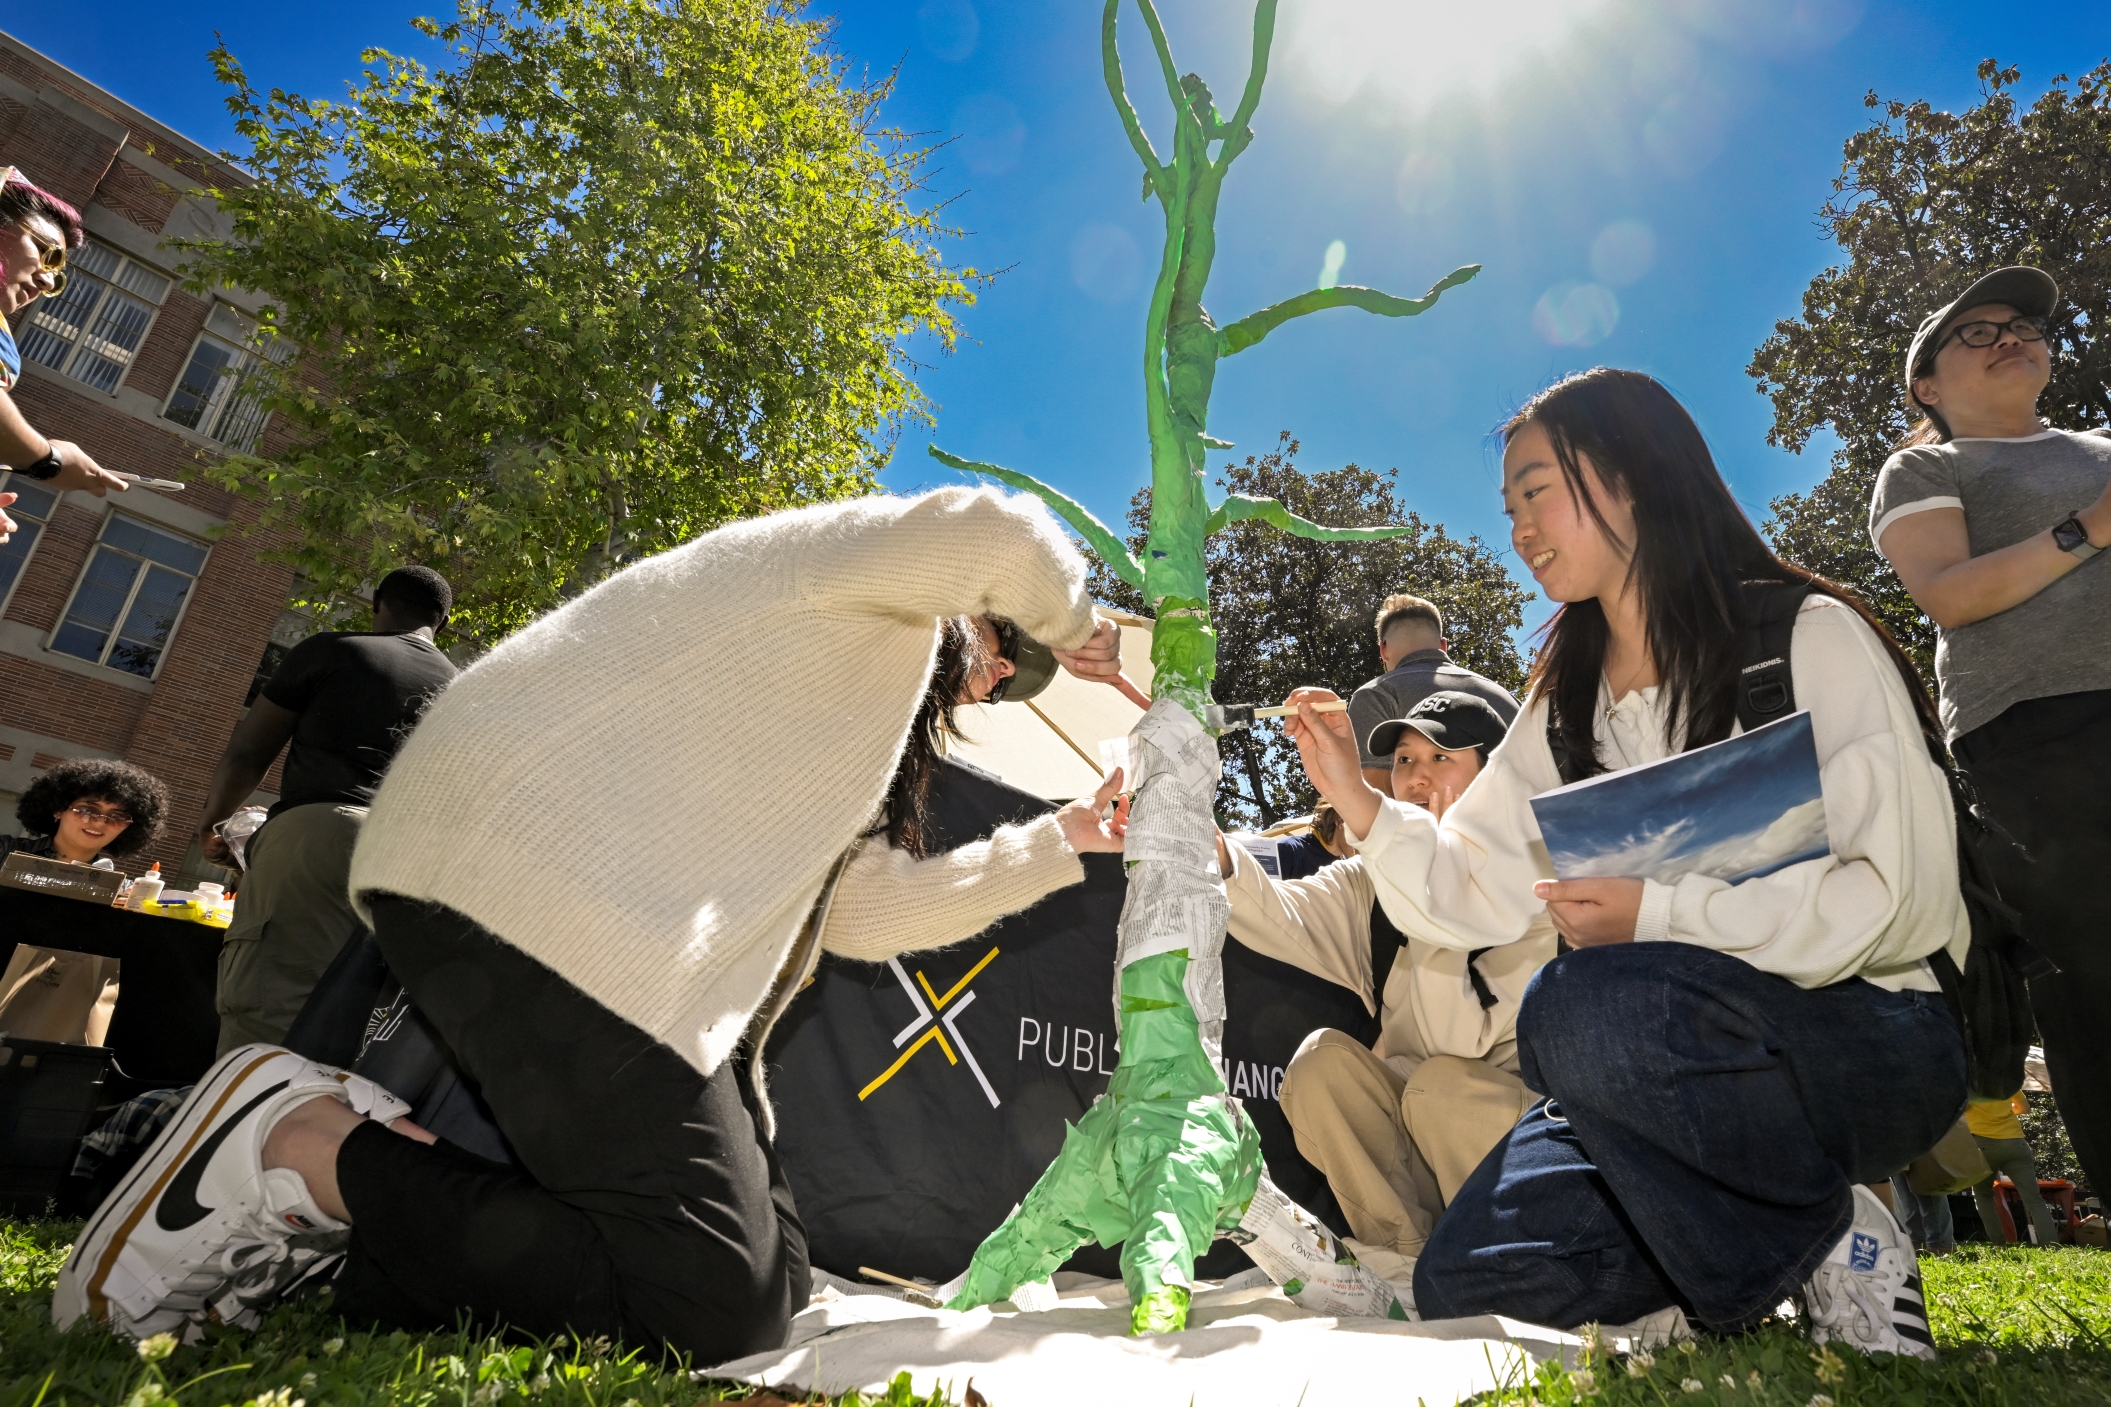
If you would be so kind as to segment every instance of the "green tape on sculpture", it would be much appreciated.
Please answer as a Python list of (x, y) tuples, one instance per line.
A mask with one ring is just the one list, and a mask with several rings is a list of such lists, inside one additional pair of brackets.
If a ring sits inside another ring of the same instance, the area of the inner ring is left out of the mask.
[[(1342, 306), (1390, 317), (1418, 316), (1480, 270), (1475, 264), (1452, 271), (1418, 300), (1347, 286), (1301, 292), (1219, 327), (1201, 303), (1216, 249), (1214, 223), (1222, 180), (1249, 143), (1267, 69), (1278, 0), (1258, 0), (1249, 71), (1236, 112), (1227, 122), (1200, 76), (1180, 77), (1153, 0), (1137, 0), (1173, 112), (1172, 159), (1161, 160), (1127, 95), (1116, 38), (1120, 0), (1106, 0), (1102, 14), (1102, 65), (1108, 92), (1144, 173), (1144, 198), (1158, 200), (1165, 222), (1164, 248), (1144, 330), (1143, 356), (1152, 497), (1145, 549), (1140, 558), (1078, 502), (1032, 477), (928, 447), (939, 462), (1040, 496), (1124, 579), (1141, 586), (1156, 616), (1152, 652), (1158, 697), (1205, 721), (1218, 641), (1209, 621), (1206, 546), (1209, 534), (1231, 523), (1257, 518), (1292, 534), (1329, 540), (1368, 540), (1406, 533), (1405, 526), (1329, 529), (1291, 513), (1279, 502), (1232, 495), (1212, 512), (1207, 491), (1208, 412), (1217, 361), (1253, 346), (1286, 321)], [(1134, 1333), (1173, 1332), (1185, 1326), (1194, 1262), (1218, 1232), (1235, 1228), (1263, 1172), (1256, 1134), (1226, 1090), (1184, 987), (1189, 952), (1165, 952), (1128, 964), (1119, 981), (1120, 1060), (1105, 1095), (1069, 1130), (1058, 1156), (1010, 1218), (984, 1241), (950, 1305), (965, 1309), (1006, 1299), (1019, 1285), (1042, 1280), (1086, 1240), (1121, 1245)], [(1214, 952), (1222, 931), (1194, 935), (1191, 952)], [(1142, 862), (1129, 865), (1134, 897)]]

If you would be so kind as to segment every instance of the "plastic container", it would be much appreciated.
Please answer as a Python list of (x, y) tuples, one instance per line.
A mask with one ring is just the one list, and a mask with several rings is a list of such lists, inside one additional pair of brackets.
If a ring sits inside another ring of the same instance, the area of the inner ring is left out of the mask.
[(157, 900), (163, 890), (165, 881), (160, 871), (158, 862), (154, 862), (146, 873), (134, 879), (126, 894), (125, 904), (127, 909), (135, 911), (145, 911), (149, 904)]

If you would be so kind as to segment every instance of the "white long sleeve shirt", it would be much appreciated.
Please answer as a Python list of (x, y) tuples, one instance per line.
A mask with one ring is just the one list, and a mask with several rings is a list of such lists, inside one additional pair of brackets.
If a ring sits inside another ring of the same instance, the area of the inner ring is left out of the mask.
[[(1958, 885), (1954, 814), (1944, 778), (1926, 752), (1911, 700), (1880, 640), (1851, 609), (1815, 593), (1806, 601), (1793, 630), (1790, 661), (1798, 707), (1810, 711), (1832, 853), (1736, 884), (1692, 874), (1669, 886), (1646, 880), (1635, 941), (1678, 941), (1713, 948), (1810, 989), (1859, 976), (1890, 990), (1938, 988), (1924, 957), (1944, 946), (1962, 968), (1971, 936)], [(1547, 700), (1535, 699), (1440, 825), (1419, 808), (1386, 800), (1368, 835), (1354, 837), (1388, 916), (1405, 933), (1437, 946), (1469, 950), (1545, 934), (1551, 923), (1532, 885), (1555, 877), (1528, 800), (1562, 784), (1546, 739)], [(1659, 760), (1682, 750), (1666, 733), (1658, 689), (1635, 690), (1615, 703), (1602, 688), (1596, 734), (1603, 763), (1614, 771)]]

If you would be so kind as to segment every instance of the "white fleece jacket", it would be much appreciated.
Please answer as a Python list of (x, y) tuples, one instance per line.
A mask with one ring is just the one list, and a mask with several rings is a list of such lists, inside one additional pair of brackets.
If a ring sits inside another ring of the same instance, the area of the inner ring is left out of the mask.
[[(383, 891), (453, 907), (554, 971), (709, 1074), (735, 1049), (784, 962), (833, 861), (875, 820), (933, 663), (940, 616), (997, 613), (1054, 647), (1080, 646), (1094, 627), (1082, 560), (1038, 501), (956, 487), (912, 499), (873, 497), (735, 523), (631, 567), (510, 637), (450, 683), (412, 734), (379, 788), (352, 862), (352, 895)], [(917, 866), (877, 841), (846, 872), (823, 944), (864, 957), (955, 940), (1083, 873), (1050, 817)]]
[[(1879, 639), (1850, 608), (1813, 594), (1798, 615), (1790, 645), (1797, 707), (1810, 711), (1832, 854), (1739, 883), (1688, 875), (1672, 887), (1647, 881), (1635, 940), (1684, 942), (1720, 950), (1810, 989), (1858, 976), (1891, 990), (1938, 988), (1923, 958), (1942, 946), (1963, 967), (1970, 931), (1958, 888), (1954, 815), (1944, 780), (1925, 750), (1910, 699)], [(1554, 876), (1528, 799), (1562, 784), (1546, 740), (1547, 702), (1534, 700), (1439, 826), (1422, 809), (1387, 800), (1368, 835), (1355, 838), (1388, 916), (1403, 932), (1438, 946), (1469, 950), (1547, 934), (1552, 926), (1532, 884)], [(1597, 733), (1602, 760), (1614, 771), (1658, 760), (1681, 750), (1666, 737), (1656, 688), (1613, 701), (1602, 691)]]

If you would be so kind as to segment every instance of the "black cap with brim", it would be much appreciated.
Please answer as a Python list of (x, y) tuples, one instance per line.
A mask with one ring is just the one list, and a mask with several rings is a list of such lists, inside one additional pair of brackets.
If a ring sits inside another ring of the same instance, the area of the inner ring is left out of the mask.
[(1905, 363), (1905, 381), (1909, 399), (1919, 405), (1912, 384), (1917, 374), (1927, 376), (1929, 370), (1921, 366), (1924, 350), (1936, 341), (1957, 315), (1987, 304), (2006, 304), (2025, 317), (2048, 317), (2060, 301), (2057, 282), (2043, 270), (2027, 266), (2010, 266), (1982, 276), (1948, 304), (1930, 314), (1921, 322), (1912, 340)]
[(1053, 680), (1059, 664), (1050, 648), (1020, 631), (1013, 659), (1014, 673), (1005, 682), (1001, 698), (1002, 702), (1022, 702), (1043, 692)]
[(1439, 691), (1424, 698), (1410, 709), (1406, 717), (1384, 721), (1372, 729), (1367, 741), (1368, 756), (1385, 757), (1396, 751), (1405, 729), (1414, 728), (1438, 747), (1450, 751), (1494, 748), (1508, 731), (1499, 714), (1483, 699), (1458, 691)]

